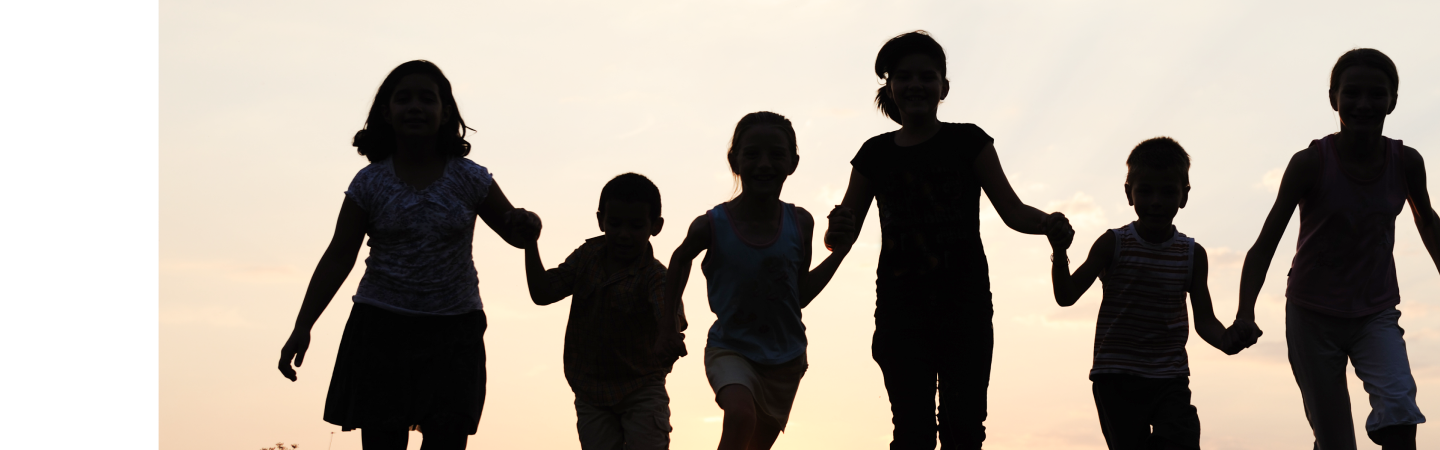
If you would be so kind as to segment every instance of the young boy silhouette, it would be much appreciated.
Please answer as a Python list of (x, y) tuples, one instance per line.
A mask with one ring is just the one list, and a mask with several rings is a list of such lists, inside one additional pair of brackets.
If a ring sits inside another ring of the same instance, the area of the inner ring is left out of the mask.
[(537, 305), (547, 305), (573, 295), (565, 339), (564, 372), (575, 395), (579, 440), (584, 450), (661, 449), (669, 448), (669, 398), (663, 383), (678, 355), (655, 354), (660, 323), (684, 323), (683, 312), (672, 322), (661, 322), (658, 313), (670, 310), (662, 306), (666, 268), (654, 257), (649, 238), (660, 233), (663, 223), (659, 190), (643, 175), (628, 173), (613, 178), (602, 190), (596, 218), (604, 235), (589, 239), (556, 268), (545, 270), (533, 235), (525, 249), (527, 282), (532, 299)]
[(1189, 335), (1185, 299), (1188, 292), (1195, 315), (1195, 332), (1206, 342), (1230, 355), (1254, 343), (1261, 331), (1251, 326), (1225, 328), (1215, 317), (1207, 284), (1208, 258), (1203, 247), (1177, 230), (1171, 221), (1188, 200), (1190, 156), (1171, 138), (1160, 137), (1141, 142), (1128, 156), (1125, 193), (1138, 218), (1124, 227), (1105, 231), (1093, 245), (1085, 262), (1071, 276), (1066, 253), (1074, 233), (1057, 227), (1048, 234), (1053, 250), (1052, 278), (1057, 304), (1070, 307), (1099, 277), (1103, 286), (1103, 298), (1097, 321), (1094, 356), (1090, 379), (1103, 433), (1110, 449), (1199, 449), (1200, 426), (1196, 408), (1190, 404), (1188, 358), (1184, 347)]

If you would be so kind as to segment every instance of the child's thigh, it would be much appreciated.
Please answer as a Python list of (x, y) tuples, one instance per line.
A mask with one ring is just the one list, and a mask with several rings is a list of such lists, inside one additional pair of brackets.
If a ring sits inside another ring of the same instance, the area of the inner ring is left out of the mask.
[(1393, 309), (1378, 314), (1363, 326), (1351, 348), (1351, 359), (1356, 373), (1370, 397), (1372, 412), (1366, 424), (1366, 430), (1373, 431), (1386, 426), (1418, 423), (1425, 421), (1415, 401), (1417, 388), (1410, 367), (1405, 343), (1403, 339), (1404, 330), (1398, 326), (1399, 311)]
[(1174, 448), (1199, 449), (1200, 425), (1197, 409), (1191, 404), (1191, 392), (1188, 387), (1188, 378), (1168, 380), (1157, 383), (1156, 401), (1150, 421), (1153, 428), (1151, 435), (1151, 446), (1158, 448)]

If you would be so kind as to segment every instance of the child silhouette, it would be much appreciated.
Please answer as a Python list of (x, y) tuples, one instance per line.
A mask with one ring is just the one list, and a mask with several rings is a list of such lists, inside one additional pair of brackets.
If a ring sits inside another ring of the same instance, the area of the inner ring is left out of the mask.
[(1416, 150), (1382, 135), (1385, 118), (1396, 108), (1399, 73), (1390, 58), (1375, 49), (1354, 49), (1342, 55), (1332, 69), (1328, 97), (1342, 124), (1339, 132), (1314, 141), (1292, 157), (1284, 173), (1277, 197), (1256, 242), (1247, 254), (1241, 274), (1239, 322), (1254, 322), (1254, 306), (1280, 239), (1297, 205), (1301, 213), (1299, 238), (1286, 289), (1286, 335), (1289, 359), (1315, 439), (1315, 449), (1354, 449), (1355, 442), (1345, 370), (1348, 358), (1370, 397), (1372, 411), (1364, 427), (1372, 440), (1386, 450), (1415, 449), (1416, 424), (1426, 421), (1415, 401), (1416, 385), (1410, 369), (1397, 308), (1400, 298), (1393, 257), (1395, 219), (1408, 201), (1425, 248), (1440, 269), (1440, 228), (1428, 195), (1423, 158)]
[(1074, 234), (1058, 229), (1048, 235), (1053, 249), (1052, 278), (1055, 299), (1060, 306), (1072, 306), (1097, 278), (1102, 280), (1104, 293), (1096, 328), (1094, 362), (1089, 377), (1103, 432), (1110, 449), (1199, 449), (1200, 425), (1196, 408), (1190, 404), (1188, 356), (1184, 348), (1190, 331), (1184, 302), (1188, 292), (1195, 315), (1195, 332), (1209, 344), (1231, 355), (1254, 343), (1260, 330), (1245, 326), (1225, 328), (1214, 316), (1208, 285), (1208, 256), (1203, 246), (1177, 230), (1172, 219), (1188, 203), (1190, 156), (1172, 139), (1159, 137), (1138, 144), (1127, 159), (1126, 196), (1138, 219), (1123, 227), (1106, 231), (1095, 241), (1085, 262), (1071, 276), (1067, 251)]
[(363, 129), (355, 135), (354, 146), (371, 161), (352, 181), (342, 204), (334, 234), (311, 279), (292, 332), (282, 348), (278, 370), (293, 382), (297, 376), (290, 364), (300, 367), (310, 340), (310, 330), (352, 269), (361, 244), (368, 234), (371, 249), (341, 341), (323, 417), (344, 430), (362, 429), (362, 446), (368, 450), (405, 450), (411, 427), (425, 433), (424, 449), (464, 449), (468, 435), (476, 433), (485, 395), (485, 357), (483, 335), (486, 327), (471, 250), (476, 215), (511, 244), (520, 247), (519, 230), (540, 228), (539, 219), (513, 207), (485, 168), (463, 157), (471, 150), (449, 81), (435, 64), (419, 60), (401, 64), (381, 83)]

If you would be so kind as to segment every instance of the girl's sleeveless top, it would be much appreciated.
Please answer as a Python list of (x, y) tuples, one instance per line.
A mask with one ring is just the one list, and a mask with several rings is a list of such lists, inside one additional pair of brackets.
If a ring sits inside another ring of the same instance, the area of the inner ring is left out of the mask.
[(458, 315), (482, 309), (472, 247), (478, 208), (494, 181), (487, 169), (465, 158), (448, 159), (442, 176), (424, 189), (417, 189), (396, 177), (391, 158), (372, 163), (358, 173), (346, 192), (347, 197), (367, 213), (369, 254), (365, 261), (366, 269), (353, 298), (355, 302), (372, 305), (395, 313), (407, 315)]
[(779, 364), (793, 360), (805, 351), (807, 343), (801, 318), (799, 277), (806, 269), (802, 257), (802, 240), (795, 218), (795, 206), (784, 202), (779, 234), (769, 242), (750, 242), (736, 232), (726, 204), (719, 205), (707, 212), (711, 225), (712, 242), (702, 263), (702, 270), (707, 280), (709, 304), (717, 319), (710, 329), (706, 346), (734, 351), (754, 362), (762, 364)]
[(1153, 378), (1185, 377), (1189, 375), (1187, 354), (1184, 348), (1189, 335), (1188, 318), (1185, 302), (1193, 271), (1194, 240), (1177, 231), (1166, 242), (1150, 243), (1141, 238), (1132, 223), (1121, 228), (1112, 229), (1116, 242), (1112, 263), (1102, 274), (1103, 298), (1097, 321), (1093, 365), (1090, 374), (1122, 374)]
[(1300, 228), (1296, 254), (1292, 263), (1286, 294), (1288, 301), (1311, 310), (1336, 317), (1358, 317), (1381, 311), (1397, 305), (1400, 299), (1393, 254), (1395, 220), (1408, 198), (1408, 188), (1401, 162), (1402, 141), (1385, 138), (1385, 166), (1378, 178), (1362, 180), (1345, 173), (1339, 162), (1335, 134), (1312, 142), (1310, 149), (1316, 152), (1321, 168), (1315, 184), (1299, 202)]

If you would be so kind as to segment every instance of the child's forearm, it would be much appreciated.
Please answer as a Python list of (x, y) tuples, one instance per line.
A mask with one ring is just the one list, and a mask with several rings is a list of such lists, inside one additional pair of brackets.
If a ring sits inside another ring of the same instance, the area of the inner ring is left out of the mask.
[(688, 260), (679, 260), (672, 258), (671, 264), (666, 273), (665, 280), (665, 287), (660, 324), (662, 330), (672, 330), (676, 333), (680, 332), (676, 319), (680, 302), (691, 271), (692, 262)]
[(1202, 317), (1197, 314), (1194, 325), (1196, 333), (1207, 343), (1213, 347), (1227, 353), (1229, 353), (1223, 338), (1226, 329), (1223, 325), (1212, 313), (1207, 317)]
[(532, 301), (538, 305), (546, 305), (554, 303), (564, 298), (564, 294), (556, 292), (554, 284), (549, 278), (538, 252), (538, 244), (532, 243), (525, 247), (525, 265), (527, 285)]
[(1239, 296), (1239, 306), (1237, 312), (1237, 320), (1254, 322), (1254, 312), (1259, 293), (1263, 286), (1270, 263), (1273, 258), (1275, 250), (1273, 246), (1265, 247), (1258, 244), (1248, 251), (1242, 267)]
[(295, 331), (309, 331), (331, 301), (354, 267), (354, 262), (358, 255), (358, 244), (353, 251), (332, 247), (325, 252), (317, 266), (308, 285), (303, 302), (294, 326)]
[(1074, 295), (1074, 287), (1071, 281), (1071, 275), (1069, 269), (1068, 255), (1064, 249), (1056, 249), (1052, 255), (1052, 280), (1053, 294), (1057, 304), (1063, 307), (1071, 306), (1077, 301), (1078, 295)]
[(801, 308), (806, 307), (824, 288), (833, 277), (848, 251), (847, 249), (833, 252), (817, 266), (804, 275), (800, 285), (801, 297)]

